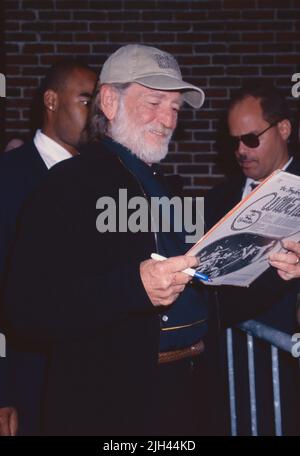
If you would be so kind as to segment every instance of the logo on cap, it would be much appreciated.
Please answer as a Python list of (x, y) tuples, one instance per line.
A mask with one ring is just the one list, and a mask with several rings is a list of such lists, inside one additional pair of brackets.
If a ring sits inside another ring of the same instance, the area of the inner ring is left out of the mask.
[(172, 69), (177, 72), (181, 72), (180, 71), (179, 67), (175, 59), (171, 55), (165, 54), (163, 55), (159, 54), (154, 54), (154, 57), (160, 69)]

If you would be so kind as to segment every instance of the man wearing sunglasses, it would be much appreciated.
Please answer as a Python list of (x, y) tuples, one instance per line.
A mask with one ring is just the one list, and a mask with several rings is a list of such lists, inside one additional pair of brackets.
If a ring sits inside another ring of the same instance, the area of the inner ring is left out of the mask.
[[(269, 87), (260, 87), (252, 89), (242, 89), (230, 102), (227, 118), (228, 128), (230, 134), (228, 144), (236, 159), (242, 173), (237, 176), (231, 176), (225, 183), (209, 192), (205, 200), (205, 211), (207, 226), (211, 227), (243, 198), (249, 194), (255, 186), (277, 169), (282, 169), (300, 176), (300, 162), (298, 158), (290, 156), (287, 142), (291, 132), (290, 114), (288, 106), (284, 98), (277, 89)], [(289, 286), (279, 279), (274, 268), (270, 268), (247, 289), (241, 289), (237, 287), (219, 287), (218, 294), (219, 317), (223, 327), (229, 327), (238, 322), (254, 318), (270, 326), (292, 334), (296, 331), (296, 301), (298, 284), (289, 282)], [(271, 384), (271, 379), (265, 368), (270, 359), (265, 348), (257, 348), (261, 363), (256, 364), (257, 386), (257, 397), (264, 397), (266, 407), (259, 432), (264, 435), (273, 434), (272, 417), (268, 415), (267, 408), (272, 406), (272, 398), (270, 393), (269, 405), (266, 392)], [(282, 406), (283, 419), (287, 425), (285, 430), (287, 434), (296, 432), (293, 414), (294, 393), (293, 386), (293, 376), (290, 366), (283, 364), (284, 368), (287, 374), (291, 396), (286, 398), (285, 402)], [(241, 405), (239, 412), (247, 410), (245, 394), (238, 398)], [(234, 335), (236, 347), (241, 345), (241, 336)], [(244, 362), (240, 353), (235, 361), (240, 364)], [(288, 384), (283, 379), (281, 387)], [(244, 428), (242, 432), (247, 433), (248, 429)]]

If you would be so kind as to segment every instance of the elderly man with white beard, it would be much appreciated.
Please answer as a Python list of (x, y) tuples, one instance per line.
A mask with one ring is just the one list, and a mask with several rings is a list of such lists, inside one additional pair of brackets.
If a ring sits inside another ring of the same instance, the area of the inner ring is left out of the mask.
[[(117, 209), (119, 189), (126, 189), (129, 201), (138, 196), (144, 198), (147, 205), (152, 197), (172, 196), (172, 192), (156, 164), (166, 156), (170, 139), (177, 123), (178, 112), (185, 101), (194, 108), (201, 108), (205, 96), (201, 89), (183, 81), (177, 62), (171, 55), (158, 49), (137, 44), (122, 47), (108, 58), (102, 69), (87, 128), (90, 142), (77, 157), (54, 168), (25, 211), (9, 275), (6, 302), (8, 320), (13, 331), (24, 337), (47, 344), (49, 352), (49, 367), (44, 406), (43, 433), (47, 435), (197, 435), (205, 432), (204, 381), (203, 337), (206, 332), (207, 309), (203, 286), (192, 283), (183, 270), (197, 265), (197, 259), (184, 255), (188, 249), (184, 234), (174, 231), (172, 216), (170, 233), (161, 229), (131, 232), (125, 229), (99, 231), (95, 225), (97, 214), (96, 201), (104, 195), (115, 201)], [(149, 258), (153, 251), (169, 258), (160, 262)]]

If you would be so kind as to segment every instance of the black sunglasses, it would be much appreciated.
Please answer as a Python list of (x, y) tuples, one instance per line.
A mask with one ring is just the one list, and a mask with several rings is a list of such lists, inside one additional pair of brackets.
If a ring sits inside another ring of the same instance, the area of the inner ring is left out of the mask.
[(277, 125), (278, 123), (279, 122), (275, 122), (271, 124), (268, 127), (258, 134), (250, 133), (239, 136), (231, 136), (229, 137), (230, 143), (230, 145), (233, 150), (237, 150), (239, 146), (240, 141), (242, 141), (244, 145), (245, 145), (250, 148), (255, 148), (259, 146), (260, 142), (259, 137), (271, 128)]

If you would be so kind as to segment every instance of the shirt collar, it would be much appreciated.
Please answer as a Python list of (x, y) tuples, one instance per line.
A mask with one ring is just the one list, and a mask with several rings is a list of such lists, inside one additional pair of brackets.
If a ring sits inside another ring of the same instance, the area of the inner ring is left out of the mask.
[(55, 141), (46, 135), (38, 128), (35, 135), (33, 140), (36, 147), (40, 155), (48, 169), (55, 165), (57, 163), (72, 156), (72, 154), (59, 144)]
[[(252, 190), (251, 186), (252, 184), (259, 185), (261, 182), (255, 180), (251, 178), (247, 178), (245, 184), (243, 191), (242, 198), (243, 198), (249, 194)], [(285, 171), (291, 163), (293, 159), (293, 157), (290, 157), (288, 161), (286, 163), (281, 169), (281, 170)]]

